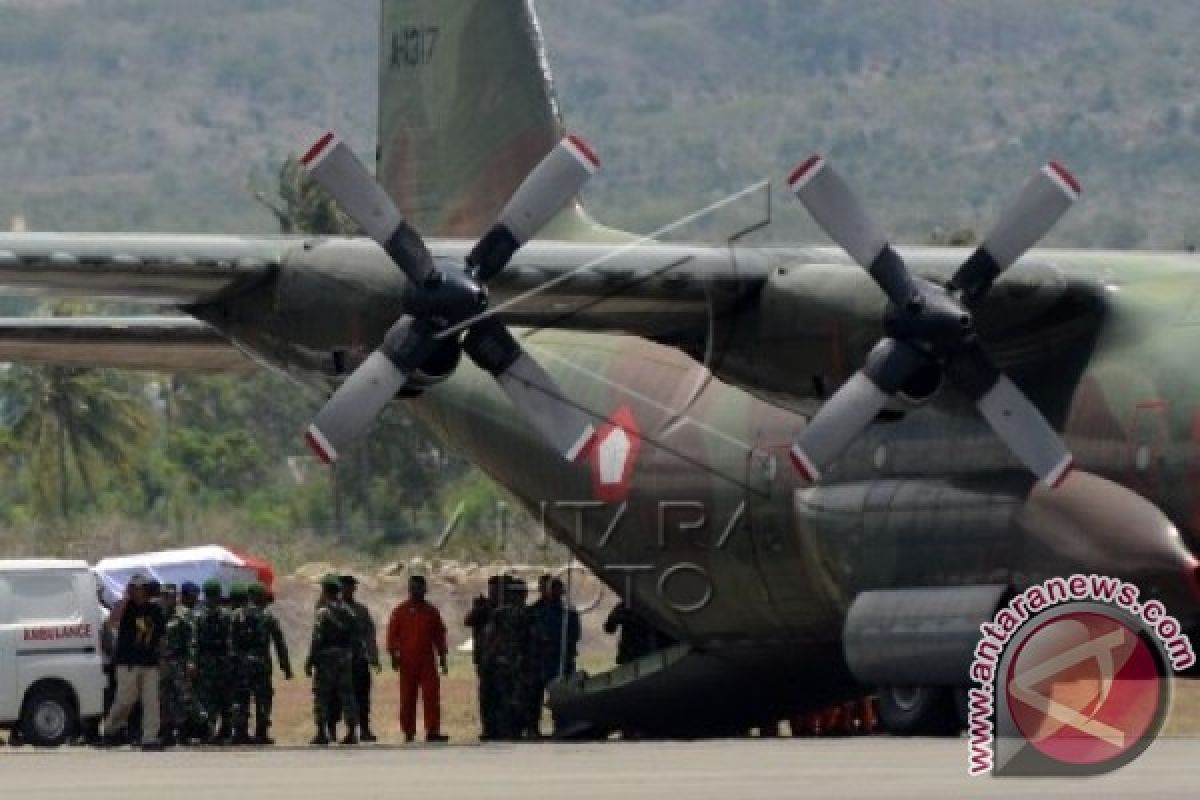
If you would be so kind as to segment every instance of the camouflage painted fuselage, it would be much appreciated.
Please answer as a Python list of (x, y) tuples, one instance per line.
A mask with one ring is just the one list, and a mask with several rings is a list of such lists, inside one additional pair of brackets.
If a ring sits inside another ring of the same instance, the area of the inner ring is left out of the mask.
[[(620, 590), (628, 583), (658, 624), (692, 643), (761, 640), (822, 643), (837, 640), (847, 603), (862, 589), (996, 583), (1021, 584), (1081, 569), (1133, 577), (1185, 618), (1196, 615), (1194, 561), (1183, 543), (1200, 546), (1199, 496), (1193, 485), (1200, 463), (1200, 381), (1190, 373), (1190, 355), (1200, 346), (1199, 269), (1191, 256), (1038, 251), (1012, 271), (979, 319), (983, 336), (1001, 363), (1063, 432), (1077, 459), (1077, 472), (1057, 492), (1036, 486), (968, 406), (950, 390), (880, 419), (814, 487), (802, 483), (785, 457), (788, 444), (825, 393), (854, 370), (877, 335), (883, 302), (862, 272), (820, 249), (759, 251), (742, 259), (768, 274), (743, 276), (754, 288), (704, 341), (664, 335), (665, 345), (634, 336), (555, 330), (530, 334), (527, 341), (571, 397), (603, 422), (625, 407), (635, 429), (607, 453), (610, 481), (597, 474), (599, 454), (588, 465), (568, 466), (545, 448), (488, 377), (463, 360), (449, 379), (427, 390), (411, 407), (451, 444), (546, 520), (548, 530)], [(345, 352), (351, 363), (378, 341), (403, 295), (403, 280), (366, 245), (332, 242), (310, 249), (279, 279), (271, 303), (248, 305), (228, 332), (275, 363), (321, 378), (318, 353)], [(915, 250), (908, 255), (918, 271), (935, 278), (962, 256), (955, 251)], [(299, 295), (321, 305), (320, 325), (296, 326), (307, 310), (290, 306)], [(534, 247), (527, 263), (544, 263), (556, 254), (554, 242)], [(322, 276), (323, 290), (307, 287), (306, 274)], [(563, 244), (561, 257), (576, 259), (575, 246)], [(448, 243), (434, 249), (455, 255), (460, 245)], [(523, 287), (500, 290), (497, 303)], [(679, 611), (705, 598), (703, 609)]]

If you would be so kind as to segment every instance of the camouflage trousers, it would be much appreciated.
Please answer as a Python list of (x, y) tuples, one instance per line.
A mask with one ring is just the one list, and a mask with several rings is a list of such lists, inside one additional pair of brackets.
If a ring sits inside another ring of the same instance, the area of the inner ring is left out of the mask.
[(221, 657), (215, 658), (201, 656), (197, 663), (197, 674), (195, 684), (195, 694), (204, 712), (209, 731), (212, 732), (219, 723), (221, 731), (228, 731), (231, 721), (231, 690), (230, 659)]
[[(497, 739), (521, 739), (537, 725), (532, 711), (534, 694), (540, 685), (540, 680), (531, 682), (532, 671), (523, 669), (517, 664), (502, 664), (495, 666), (494, 685), (496, 708), (494, 714)], [(537, 697), (537, 713), (540, 717), (540, 696)]]
[(232, 694), (231, 711), (232, 728), (236, 732), (247, 732), (251, 708), (253, 706), (257, 731), (264, 734), (269, 729), (273, 702), (272, 667), (269, 660), (261, 656), (241, 656), (234, 659), (234, 685)]
[(353, 660), (350, 650), (331, 648), (317, 653), (314, 658), (313, 695), (313, 711), (314, 721), (319, 730), (326, 730), (329, 723), (336, 723), (339, 709), (347, 727), (352, 730), (357, 728), (359, 719), (353, 681)]
[(161, 718), (164, 729), (171, 731), (185, 731), (202, 724), (206, 716), (194, 690), (192, 679), (188, 675), (185, 661), (167, 660), (160, 672), (160, 696)]
[(499, 711), (502, 704), (502, 698), (495, 668), (481, 664), (475, 666), (478, 680), (478, 694), (479, 714), (482, 734), (485, 738), (494, 739), (500, 737), (500, 729), (498, 717)]

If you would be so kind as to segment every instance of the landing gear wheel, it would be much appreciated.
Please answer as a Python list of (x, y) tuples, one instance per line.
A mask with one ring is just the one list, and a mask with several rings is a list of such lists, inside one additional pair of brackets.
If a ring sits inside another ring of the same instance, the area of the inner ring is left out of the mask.
[(32, 691), (26, 698), (20, 722), (20, 733), (23, 741), (36, 747), (57, 747), (66, 743), (74, 734), (78, 727), (77, 713), (69, 693), (61, 687), (47, 686)]
[(879, 691), (879, 716), (883, 730), (897, 736), (957, 736), (961, 730), (957, 705), (953, 689), (941, 687), (881, 687)]
[(970, 709), (969, 690), (965, 688), (955, 688), (953, 692), (956, 714), (961, 728), (965, 730), (969, 727)]

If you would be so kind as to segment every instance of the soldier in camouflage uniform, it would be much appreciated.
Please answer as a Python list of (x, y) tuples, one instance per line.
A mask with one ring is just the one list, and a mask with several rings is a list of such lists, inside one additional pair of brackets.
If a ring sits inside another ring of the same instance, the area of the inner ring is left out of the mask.
[[(523, 597), (520, 606), (524, 623), (524, 649), (517, 689), (521, 710), (519, 714), (521, 738), (536, 739), (541, 738), (540, 726), (546, 682), (543, 677), (544, 665), (548, 655), (554, 648), (554, 643), (547, 634), (547, 629), (543, 622), (542, 607), (534, 605), (525, 605)], [(539, 593), (542, 584), (539, 580)]]
[(228, 738), (231, 719), (229, 690), (231, 661), (230, 644), (230, 614), (221, 604), (221, 585), (215, 581), (209, 581), (204, 584), (205, 605), (196, 615), (196, 662), (197, 666), (196, 693), (205, 713), (206, 729), (206, 740), (210, 743), (220, 743)]
[(356, 619), (357, 629), (353, 658), (352, 673), (361, 731), (360, 738), (362, 742), (376, 742), (377, 738), (371, 730), (370, 721), (372, 681), (371, 668), (377, 673), (381, 671), (381, 665), (378, 649), (376, 626), (368, 607), (354, 598), (359, 581), (352, 575), (343, 575), (341, 581), (343, 602)]
[[(169, 674), (171, 670), (169, 662), (171, 655), (168, 651), (169, 645), (167, 633), (164, 633), (159, 669), (160, 739), (166, 747), (172, 743), (174, 727), (172, 721), (178, 714), (177, 703), (170, 690)], [(178, 607), (178, 586), (172, 582), (161, 586), (160, 604), (163, 610), (168, 632)]]
[(498, 704), (495, 714), (496, 735), (498, 739), (515, 740), (536, 736), (530, 712), (531, 696), (540, 685), (541, 649), (539, 645), (540, 636), (535, 615), (526, 605), (527, 589), (524, 580), (508, 577), (505, 582), (505, 603), (490, 616), (484, 662), (494, 678)]
[(286, 680), (291, 681), (293, 677), (288, 648), (278, 619), (269, 608), (270, 596), (263, 584), (255, 583), (249, 587), (250, 608), (261, 615), (264, 634), (256, 641), (258, 659), (254, 679), (251, 683), (251, 690), (254, 701), (256, 730), (254, 741), (258, 744), (275, 744), (269, 734), (273, 710), (273, 666), (270, 649), (274, 645), (276, 655)]
[(247, 607), (248, 595), (247, 586), (235, 583), (230, 590), (229, 628), (230, 632), (230, 675), (232, 686), (229, 705), (230, 715), (231, 745), (245, 745), (250, 743), (248, 729), (250, 706), (256, 670), (254, 650), (261, 631), (261, 618), (250, 614)]
[(205, 714), (196, 696), (193, 686), (197, 668), (194, 608), (200, 588), (188, 581), (182, 587), (180, 604), (176, 605), (174, 601), (175, 594), (173, 585), (164, 586), (165, 609), (168, 613), (164, 643), (164, 656), (160, 688), (164, 745), (169, 746), (178, 743), (186, 744), (192, 733), (203, 725)]
[(310, 744), (322, 746), (331, 742), (328, 735), (329, 725), (333, 722), (331, 708), (335, 698), (339, 702), (348, 732), (341, 742), (347, 745), (357, 744), (358, 714), (352, 679), (352, 655), (358, 622), (340, 599), (341, 584), (337, 575), (327, 575), (321, 580), (322, 593), (317, 606), (309, 653), (305, 663), (305, 672), (313, 681), (315, 735)]

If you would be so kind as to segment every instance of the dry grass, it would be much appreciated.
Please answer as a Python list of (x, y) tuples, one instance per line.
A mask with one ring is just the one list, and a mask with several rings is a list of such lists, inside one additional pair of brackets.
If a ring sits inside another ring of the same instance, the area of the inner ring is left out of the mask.
[[(455, 741), (475, 740), (479, 733), (476, 709), (474, 674), (467, 657), (459, 657), (442, 684), (443, 710), (443, 730)], [(277, 680), (274, 736), (279, 743), (296, 744), (307, 743), (314, 734), (311, 683), (301, 674), (291, 682)], [(402, 741), (398, 719), (398, 679), (390, 669), (374, 678), (372, 723), (376, 734), (384, 744)], [(418, 731), (423, 733), (423, 725), (418, 716)]]
[(1192, 737), (1200, 736), (1200, 681), (1192, 680), (1181, 680), (1174, 683), (1174, 695), (1172, 705), (1164, 731), (1165, 736)]

